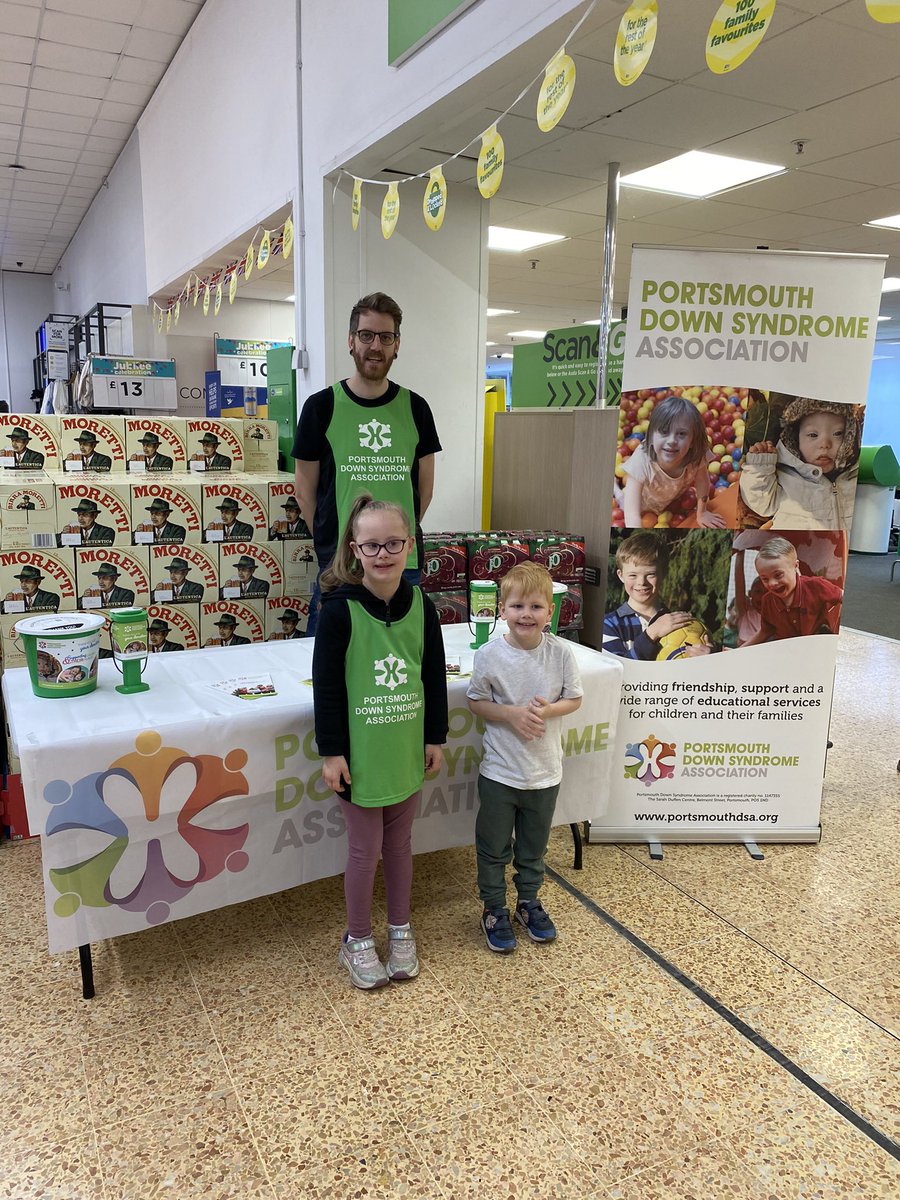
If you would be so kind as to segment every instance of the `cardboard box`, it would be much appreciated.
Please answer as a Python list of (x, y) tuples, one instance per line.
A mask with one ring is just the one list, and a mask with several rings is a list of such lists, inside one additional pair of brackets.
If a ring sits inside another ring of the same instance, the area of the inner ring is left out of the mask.
[(529, 548), (525, 541), (515, 538), (502, 539), (494, 536), (477, 536), (467, 539), (468, 575), (469, 580), (493, 580), (499, 582), (507, 572), (519, 563), (529, 561)]
[(244, 466), (244, 454), (242, 428), (243, 422), (239, 420), (188, 419), (186, 421), (186, 454), (189, 470), (194, 473), (243, 471)]
[(74, 551), (77, 589), (77, 608), (82, 611), (134, 607), (146, 608), (150, 599), (149, 555), (146, 547), (76, 547)]
[(186, 476), (130, 481), (130, 530), (132, 543), (138, 545), (153, 545), (200, 544), (202, 527), (201, 516), (202, 495), (200, 483)]
[(284, 576), (284, 593), (288, 595), (311, 595), (318, 575), (318, 563), (316, 558), (312, 538), (299, 541), (285, 541), (282, 546), (282, 557)]
[(583, 628), (583, 598), (582, 585), (570, 582), (567, 586), (567, 591), (562, 600), (559, 625), (559, 632)]
[(244, 468), (246, 472), (266, 473), (278, 472), (278, 438), (277, 423), (273, 421), (253, 418), (246, 418), (243, 423)]
[(57, 476), (56, 488), (57, 542), (60, 547), (73, 547), (81, 545), (128, 545), (131, 541), (131, 498), (128, 484), (123, 475), (116, 477), (111, 474), (85, 475), (79, 478)]
[(57, 436), (58, 418), (47, 418), (19, 413), (0, 413), (0, 464), (5, 469), (30, 471), (60, 469), (60, 450)]
[(221, 600), (200, 605), (200, 633), (202, 646), (216, 646), (243, 645), (265, 641), (265, 601)]
[(465, 539), (429, 535), (424, 538), (424, 559), (421, 586), (423, 590), (428, 592), (452, 590), (467, 587), (467, 555)]
[(0, 545), (7, 549), (18, 548), (38, 548), (51, 549), (56, 546), (56, 496), (54, 482), (45, 472), (34, 473), (16, 472), (8, 474), (0, 474)]
[(554, 580), (562, 582), (582, 582), (584, 577), (585, 556), (584, 535), (551, 534), (535, 536), (529, 539), (529, 548), (532, 561), (546, 568)]
[(125, 417), (125, 436), (128, 473), (132, 475), (178, 472), (186, 471), (186, 421), (182, 418)]
[(7, 670), (26, 666), (26, 662), (23, 643), (15, 632), (15, 624), (27, 614), (19, 613), (8, 615), (0, 615), (0, 642), (2, 649), (3, 669)]
[(440, 624), (444, 625), (466, 623), (469, 616), (467, 589), (455, 589), (441, 592), (433, 592), (428, 595), (438, 613)]
[(228, 542), (219, 546), (219, 598), (225, 600), (236, 599), (262, 600), (284, 595), (284, 581), (281, 548), (278, 544), (259, 542)]
[(279, 474), (267, 481), (268, 497), (269, 541), (280, 541), (311, 540), (311, 534), (300, 513), (293, 475)]
[(148, 606), (149, 654), (153, 654), (197, 649), (200, 644), (200, 604), (187, 604), (161, 605), (152, 603)]
[(39, 550), (35, 549), (0, 550), (0, 609), (5, 614), (12, 614), (18, 619), (30, 612), (75, 611), (77, 591), (74, 557), (72, 549)]
[(124, 473), (126, 460), (124, 416), (113, 416), (61, 415), (60, 419), (58, 439), (62, 469), (67, 473)]
[(151, 602), (155, 604), (196, 604), (217, 599), (219, 594), (219, 569), (217, 548), (184, 543), (180, 545), (153, 545), (148, 547)]
[(202, 482), (202, 541), (208, 543), (266, 541), (268, 533), (268, 488), (265, 481), (254, 480), (252, 476), (234, 477)]
[(266, 601), (266, 641), (296, 640), (304, 637), (308, 622), (309, 612), (309, 596), (280, 596)]

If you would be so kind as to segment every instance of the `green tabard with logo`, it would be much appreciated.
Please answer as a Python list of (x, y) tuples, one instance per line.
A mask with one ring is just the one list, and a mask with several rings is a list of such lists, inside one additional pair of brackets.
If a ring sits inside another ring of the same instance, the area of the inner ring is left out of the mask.
[[(411, 533), (415, 533), (416, 524), (411, 474), (419, 437), (413, 416), (409, 391), (401, 387), (393, 400), (378, 408), (366, 409), (355, 403), (340, 383), (332, 387), (334, 399), (333, 414), (326, 435), (335, 461), (335, 495), (338, 518), (338, 542), (342, 537), (351, 507), (361, 492), (369, 491), (377, 500), (393, 502), (401, 506), (409, 517)], [(414, 541), (406, 563), (407, 568), (418, 567), (418, 551)]]
[(424, 694), (420, 672), (424, 647), (424, 609), (421, 591), (414, 587), (412, 606), (406, 616), (388, 626), (368, 613), (360, 602), (348, 598), (351, 621), (351, 635), (346, 658), (346, 675), (351, 753), (352, 802), (367, 807), (383, 807), (401, 802), (421, 788), (424, 778)]

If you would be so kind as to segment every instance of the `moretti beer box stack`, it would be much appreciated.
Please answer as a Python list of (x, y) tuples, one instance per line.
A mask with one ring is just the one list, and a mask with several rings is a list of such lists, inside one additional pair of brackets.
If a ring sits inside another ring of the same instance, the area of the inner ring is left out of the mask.
[(554, 581), (564, 583), (567, 589), (561, 608), (559, 631), (574, 630), (583, 627), (582, 612), (585, 558), (584, 537), (557, 531), (505, 530), (480, 532), (449, 532), (426, 534), (422, 586), (429, 593), (443, 625), (464, 622), (468, 620), (468, 586), (471, 581), (493, 580), (498, 583), (511, 568), (521, 562), (532, 561), (546, 567)]

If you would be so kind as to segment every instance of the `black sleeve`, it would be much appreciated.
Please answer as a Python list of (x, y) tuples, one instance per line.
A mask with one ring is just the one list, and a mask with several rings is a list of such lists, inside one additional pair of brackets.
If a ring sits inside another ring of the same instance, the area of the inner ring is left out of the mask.
[(424, 645), (422, 665), (422, 676), (424, 696), (424, 740), (426, 745), (442, 745), (447, 741), (448, 727), (448, 702), (445, 653), (441, 629), (437, 612), (428, 595), (422, 592), (424, 612)]
[(351, 623), (349, 608), (346, 600), (331, 600), (321, 606), (316, 632), (312, 667), (316, 740), (319, 753), (324, 757), (342, 755), (350, 762), (350, 741), (345, 666), (346, 654), (350, 639)]
[(410, 400), (412, 413), (417, 430), (419, 439), (416, 451), (416, 458), (424, 457), (442, 450), (433, 416), (429, 406), (422, 396), (414, 392), (410, 392)]
[(307, 397), (299, 417), (296, 434), (292, 450), (292, 457), (304, 461), (320, 461), (327, 453), (326, 433), (333, 414), (333, 393), (330, 387)]

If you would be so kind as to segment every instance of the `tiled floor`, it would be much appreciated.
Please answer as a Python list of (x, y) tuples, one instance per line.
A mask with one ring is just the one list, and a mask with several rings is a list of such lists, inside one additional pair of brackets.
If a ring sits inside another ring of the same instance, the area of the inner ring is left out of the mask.
[[(0, 1196), (12, 1200), (301, 1200), (392, 1197), (572, 1200), (793, 1200), (794, 1196), (869, 1200), (900, 1195), (900, 1163), (557, 885), (548, 883), (545, 900), (563, 932), (553, 947), (524, 945), (509, 959), (490, 956), (478, 935), (472, 852), (466, 848), (416, 859), (414, 910), (424, 968), (420, 980), (367, 995), (353, 991), (333, 961), (342, 922), (341, 881), (333, 880), (95, 947), (97, 998), (80, 1001), (74, 957), (46, 955), (36, 845), (0, 848), (0, 1012), (5, 1030), (0, 1060)], [(897, 884), (900, 643), (843, 633), (820, 846), (769, 847), (761, 864), (736, 847), (668, 847), (660, 864), (636, 847), (588, 847), (583, 873), (572, 872), (568, 831), (555, 830), (548, 862), (889, 1138), (900, 1139), (900, 903)]]

